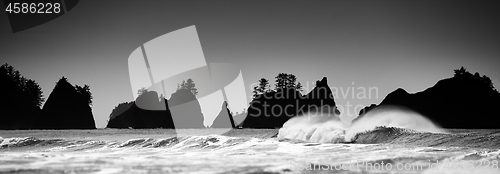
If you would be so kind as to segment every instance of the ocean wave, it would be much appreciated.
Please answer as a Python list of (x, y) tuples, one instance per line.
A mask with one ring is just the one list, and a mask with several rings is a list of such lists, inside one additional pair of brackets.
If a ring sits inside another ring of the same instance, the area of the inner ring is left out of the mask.
[[(427, 132), (422, 132), (404, 128), (392, 127), (378, 126), (380, 127), (376, 127), (374, 130), (370, 130), (363, 132), (362, 132), (355, 134), (352, 138), (351, 137), (349, 142), (351, 143), (364, 144), (371, 144), (390, 143), (399, 138), (410, 136), (418, 136), (419, 138), (423, 138), (426, 136), (421, 136), (419, 135), (423, 135)], [(414, 141), (410, 140), (406, 142), (409, 144)], [(403, 144), (405, 143), (400, 143)]]
[(39, 143), (43, 141), (32, 137), (20, 137), (18, 138), (4, 138), (6, 139), (1, 138), (0, 147), (0, 148), (11, 147), (20, 147), (34, 145)]
[(319, 125), (313, 124), (313, 126), (288, 127), (280, 130), (278, 138), (302, 140), (305, 143), (323, 143), (346, 144), (390, 144), (399, 145), (422, 146), (428, 146), (432, 147), (436, 146), (457, 147), (485, 148), (494, 149), (500, 148), (500, 134), (494, 132), (481, 130), (455, 130), (455, 133), (443, 132), (431, 132), (398, 127), (386, 126), (377, 126), (371, 130), (367, 130), (350, 135), (346, 134), (347, 131), (337, 126), (330, 126), (333, 124), (323, 124)]
[(327, 115), (317, 114), (315, 115), (310, 114), (294, 117), (287, 121), (279, 131), (278, 138), (298, 139), (309, 142), (324, 143), (339, 143), (344, 142), (345, 132), (346, 130), (343, 125), (338, 118), (334, 115)]
[[(395, 127), (379, 126), (374, 129), (355, 134), (349, 141), (345, 141), (345, 130), (338, 127), (319, 127), (307, 129), (296, 129), (294, 134), (291, 128), (280, 130), (278, 138), (266, 138), (262, 139), (249, 137), (235, 137), (220, 135), (184, 136), (178, 136), (162, 138), (152, 138), (147, 136), (139, 138), (133, 138), (121, 140), (100, 140), (88, 138), (74, 139), (43, 139), (32, 137), (22, 137), (0, 138), (0, 151), (17, 149), (26, 150), (65, 151), (114, 150), (139, 149), (151, 149), (179, 151), (196, 150), (241, 149), (263, 144), (301, 144), (308, 146), (322, 144), (385, 144), (404, 145), (433, 147), (438, 146), (455, 147), (490, 148), (500, 148), (500, 133), (493, 131), (486, 131), (456, 130), (451, 133), (435, 133)], [(283, 134), (284, 130), (290, 134)]]
[(172, 137), (156, 139), (152, 138), (136, 138), (123, 141), (113, 141), (91, 140), (79, 140), (57, 139), (40, 139), (32, 137), (24, 137), (0, 138), (0, 149), (27, 148), (46, 148), (51, 151), (68, 150), (80, 150), (84, 149), (107, 148), (115, 149), (126, 148), (165, 148), (186, 149), (221, 148), (244, 144), (245, 143), (257, 138), (232, 137), (217, 135), (205, 135), (203, 136), (194, 136)]

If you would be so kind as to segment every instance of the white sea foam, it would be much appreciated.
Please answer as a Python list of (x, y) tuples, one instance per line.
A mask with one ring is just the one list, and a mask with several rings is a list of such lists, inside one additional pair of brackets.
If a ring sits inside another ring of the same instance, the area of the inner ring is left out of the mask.
[(288, 120), (279, 131), (278, 138), (298, 139), (310, 142), (325, 143), (333, 143), (342, 142), (345, 133), (345, 129), (343, 125), (338, 116), (327, 114), (320, 113), (318, 114), (307, 114), (299, 116), (294, 117)]
[(278, 137), (283, 138), (298, 139), (310, 142), (328, 143), (351, 142), (355, 135), (376, 129), (378, 127), (392, 127), (423, 132), (446, 133), (444, 130), (428, 119), (417, 113), (401, 107), (387, 106), (381, 106), (383, 107), (378, 107), (369, 112), (350, 126), (346, 128), (337, 116), (325, 114), (319, 114), (313, 115), (307, 114), (295, 117), (288, 120), (279, 131)]
[(403, 128), (417, 131), (439, 133), (444, 133), (446, 132), (430, 120), (419, 114), (410, 110), (404, 108), (392, 106), (388, 106), (384, 107), (378, 107), (367, 113), (361, 118), (351, 125), (347, 131), (345, 137), (346, 141), (351, 141), (356, 134), (368, 131), (373, 130), (377, 127), (383, 126), (386, 127), (392, 127)]
[(22, 146), (24, 144), (29, 144), (34, 143), (40, 140), (37, 139), (32, 137), (17, 137), (15, 138), (7, 138), (3, 139), (3, 137), (0, 142), (0, 147), (7, 147), (18, 146)]
[[(352, 162), (373, 162), (389, 161), (394, 164), (401, 163), (408, 163), (414, 165), (426, 164), (430, 158), (445, 161), (488, 160), (499, 160), (499, 149), (476, 149), (444, 146), (431, 148), (422, 146), (414, 147), (408, 147), (404, 145), (378, 144), (349, 144), (309, 143), (279, 138), (269, 138), (263, 139), (247, 137), (233, 137), (218, 135), (190, 136), (162, 138), (152, 138), (149, 134), (139, 138), (128, 135), (123, 135), (131, 138), (127, 140), (91, 140), (96, 137), (64, 139), (46, 139), (38, 139), (39, 143), (32, 145), (38, 148), (17, 148), (26, 146), (18, 146), (20, 142), (32, 139), (28, 137), (20, 138), (5, 138), (3, 143), (11, 143), (16, 144), (6, 148), (0, 148), (0, 173), (21, 173), (25, 172), (38, 173), (145, 173), (248, 173), (270, 172), (281, 173), (303, 173), (307, 164), (317, 164), (334, 166)], [(350, 170), (345, 172), (380, 173), (380, 171)], [(321, 126), (329, 126), (334, 124), (323, 125), (317, 120), (317, 128), (310, 135), (310, 139)], [(412, 173), (430, 172), (446, 173), (445, 171), (417, 171)], [(246, 135), (246, 131), (241, 129), (241, 135)], [(257, 131), (251, 130), (247, 132), (262, 132), (270, 130)], [(490, 169), (478, 169), (487, 173)], [(65, 147), (57, 149), (52, 146)], [(481, 135), (471, 134), (477, 137)], [(47, 141), (47, 145), (42, 144)]]

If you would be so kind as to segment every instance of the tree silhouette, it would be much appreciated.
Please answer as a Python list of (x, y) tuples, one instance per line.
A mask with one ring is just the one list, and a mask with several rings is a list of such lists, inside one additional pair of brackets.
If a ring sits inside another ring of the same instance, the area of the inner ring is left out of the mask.
[(30, 103), (38, 107), (40, 107), (43, 101), (44, 101), (42, 93), (41, 88), (35, 81), (30, 79), (25, 79), (23, 76), (20, 82), (22, 87), (22, 91), (27, 98)]
[(144, 93), (148, 92), (148, 91), (145, 87), (143, 87), (139, 89), (138, 90), (137, 92), (138, 96), (140, 96)]
[(295, 75), (291, 74), (287, 74), (286, 79), (286, 87), (289, 88), (295, 88), (296, 86), (296, 79), (297, 79)]
[(92, 98), (93, 100), (92, 94), (90, 90), (90, 89), (89, 85), (86, 85), (86, 83), (83, 87), (78, 85), (75, 85), (75, 88), (77, 91), (88, 104), (90, 106), (92, 106)]
[(9, 95), (16, 95), (20, 99), (27, 100), (31, 103), (37, 105), (35, 106), (40, 107), (44, 100), (42, 91), (40, 86), (34, 80), (28, 79), (22, 76), (19, 71), (15, 70), (12, 66), (6, 63), (0, 67), (0, 73), (2, 76), (2, 85), (10, 89), (10, 91), (4, 91)]
[(303, 91), (303, 87), (300, 82), (298, 82), (295, 88), (296, 88), (297, 91), (302, 92)]
[(463, 66), (459, 69), (455, 69), (454, 72), (454, 77), (459, 77), (464, 76), (468, 74), (470, 74)]
[(253, 87), (253, 98), (256, 98), (258, 95), (271, 92), (276, 91), (280, 89), (293, 88), (300, 92), (303, 91), (303, 87), (300, 82), (297, 82), (297, 78), (295, 75), (286, 73), (279, 73), (275, 78), (275, 85), (274, 83), (275, 88), (276, 89), (272, 90), (269, 83), (269, 80), (262, 78), (259, 80), (259, 84), (257, 86)]
[(259, 92), (263, 93), (271, 91), (270, 87), (269, 82), (266, 78), (261, 78), (259, 81)]
[(196, 89), (194, 81), (190, 78), (188, 78), (185, 84), (185, 88), (189, 90), (195, 95), (199, 94), (198, 93), (197, 88)]
[(275, 88), (276, 90), (285, 88), (287, 85), (286, 78), (287, 74), (285, 73), (279, 73), (275, 78)]
[(181, 90), (182, 89), (186, 89), (192, 92), (194, 94), (192, 95), (197, 95), (198, 93), (195, 83), (192, 78), (188, 78), (187, 80), (183, 80), (180, 84), (177, 85), (177, 91)]
[(493, 90), (494, 91), (498, 93), (500, 92), (494, 87), (492, 80), (488, 77), (484, 75), (482, 76), (477, 72), (473, 74), (468, 71), (463, 66), (459, 69), (455, 69), (454, 72), (454, 78), (473, 79), (477, 80), (477, 81)]
[(259, 81), (259, 82), (258, 86), (256, 86), (252, 89), (254, 89), (253, 94), (254, 99), (257, 95), (258, 95), (272, 91), (269, 84), (269, 80), (268, 80), (265, 78), (261, 78)]
[(274, 78), (276, 79), (275, 82), (276, 82), (275, 85), (276, 90), (280, 89), (289, 88), (296, 88), (296, 81), (297, 79), (295, 75), (286, 73), (280, 73)]
[(258, 90), (259, 86), (254, 86), (253, 89), (253, 98), (256, 98), (259, 94), (259, 88)]
[(2, 110), (2, 114), (0, 114), (0, 129), (28, 129), (32, 127), (40, 112), (40, 107), (44, 101), (44, 100), (40, 86), (33, 80), (23, 77), (20, 72), (16, 70), (10, 65), (6, 63), (0, 66), (0, 110)]

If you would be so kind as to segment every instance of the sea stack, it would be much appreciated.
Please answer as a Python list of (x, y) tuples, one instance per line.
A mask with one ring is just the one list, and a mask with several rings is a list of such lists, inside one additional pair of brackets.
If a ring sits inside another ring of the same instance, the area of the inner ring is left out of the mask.
[(88, 102), (86, 100), (80, 93), (78, 93), (74, 86), (69, 83), (65, 77), (62, 77), (57, 83), (42, 109), (40, 116), (35, 124), (35, 129), (95, 129), (95, 123), (91, 109)]
[(213, 122), (213, 124), (209, 127), (214, 128), (234, 128), (235, 126), (234, 120), (232, 115), (229, 110), (227, 106), (227, 102), (225, 101), (224, 101), (220, 112)]
[(252, 100), (248, 109), (248, 114), (243, 122), (242, 127), (245, 128), (281, 128), (286, 121), (295, 116), (313, 112), (316, 113), (325, 113), (333, 115), (340, 115), (340, 113), (336, 107), (336, 106), (332, 92), (328, 85), (327, 78), (323, 76), (322, 80), (318, 80), (314, 89), (310, 91), (307, 95), (303, 95), (294, 88), (284, 88), (258, 95)]

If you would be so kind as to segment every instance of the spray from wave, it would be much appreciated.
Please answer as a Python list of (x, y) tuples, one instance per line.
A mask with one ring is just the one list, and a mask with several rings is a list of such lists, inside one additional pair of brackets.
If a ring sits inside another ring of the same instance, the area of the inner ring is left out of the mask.
[(307, 114), (295, 117), (288, 120), (279, 131), (278, 138), (298, 139), (311, 142), (326, 143), (336, 143), (343, 142), (346, 128), (345, 127), (337, 115), (324, 113), (314, 114)]
[(445, 133), (446, 132), (430, 120), (423, 116), (415, 112), (403, 107), (391, 106), (381, 106), (367, 113), (360, 119), (355, 122), (351, 126), (346, 132), (345, 139), (350, 142), (357, 134), (369, 131), (374, 130), (378, 127), (403, 128), (420, 132)]
[(321, 114), (314, 115), (310, 114), (294, 117), (287, 121), (279, 131), (278, 138), (298, 139), (310, 142), (325, 143), (357, 142), (372, 143), (378, 143), (393, 138), (401, 133), (416, 132), (447, 133), (444, 130), (427, 118), (415, 112), (403, 107), (393, 106), (380, 106), (367, 113), (362, 117), (357, 120), (349, 127), (344, 126), (338, 116)]

